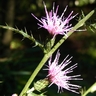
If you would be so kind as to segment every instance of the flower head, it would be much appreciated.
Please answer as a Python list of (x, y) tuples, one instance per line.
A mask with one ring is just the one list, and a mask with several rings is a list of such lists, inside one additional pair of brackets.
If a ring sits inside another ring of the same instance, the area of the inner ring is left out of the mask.
[(65, 67), (71, 63), (71, 58), (72, 58), (71, 56), (68, 60), (68, 56), (60, 63), (62, 64), (58, 64), (60, 55), (59, 51), (58, 51), (55, 58), (53, 62), (51, 62), (51, 60), (52, 58), (49, 59), (49, 62), (47, 68), (48, 66), (48, 68), (44, 70), (48, 70), (48, 75), (47, 76), (49, 80), (50, 84), (49, 86), (53, 85), (51, 84), (56, 84), (58, 87), (58, 92), (59, 92), (63, 91), (63, 87), (64, 88), (70, 91), (77, 93), (80, 93), (76, 91), (78, 90), (77, 89), (82, 87), (79, 86), (74, 84), (70, 84), (70, 80), (83, 80), (80, 78), (76, 78), (80, 76), (81, 75), (77, 75), (69, 76), (70, 75), (68, 74), (73, 72), (73, 68), (74, 70), (77, 66), (77, 63), (68, 68)]
[(44, 28), (48, 30), (48, 31), (51, 35), (55, 36), (59, 34), (63, 35), (67, 35), (65, 34), (72, 28), (72, 24), (69, 24), (70, 20), (72, 20), (77, 14), (73, 16), (72, 15), (73, 11), (67, 16), (69, 17), (65, 17), (64, 15), (67, 9), (67, 5), (66, 7), (60, 17), (58, 14), (57, 14), (59, 6), (58, 5), (55, 11), (54, 8), (54, 3), (53, 5), (53, 9), (49, 12), (48, 12), (45, 4), (44, 2), (45, 14), (46, 12), (46, 17), (41, 18), (41, 20), (40, 20), (35, 16), (32, 14), (32, 16), (33, 16), (42, 24), (37, 24), (41, 27), (39, 28)]

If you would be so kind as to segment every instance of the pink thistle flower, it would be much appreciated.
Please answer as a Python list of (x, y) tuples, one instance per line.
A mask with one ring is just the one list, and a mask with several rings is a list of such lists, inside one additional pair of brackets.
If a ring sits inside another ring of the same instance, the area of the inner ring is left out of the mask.
[(77, 66), (77, 63), (68, 68), (64, 68), (71, 63), (71, 61), (72, 57), (71, 56), (68, 60), (68, 56), (69, 56), (68, 54), (64, 60), (63, 60), (61, 64), (58, 64), (60, 55), (59, 51), (58, 51), (55, 58), (53, 62), (51, 62), (52, 58), (52, 56), (49, 60), (47, 68), (48, 66), (48, 68), (44, 70), (48, 70), (48, 75), (47, 76), (50, 83), (49, 88), (52, 84), (56, 84), (58, 87), (58, 92), (59, 92), (63, 91), (63, 87), (64, 88), (70, 91), (77, 93), (80, 93), (76, 91), (78, 90), (77, 89), (81, 88), (82, 87), (74, 84), (70, 84), (70, 82), (68, 81), (73, 80), (83, 80), (80, 78), (76, 78), (80, 76), (81, 75), (77, 75), (69, 76), (68, 74), (73, 72), (73, 68), (74, 70)]
[(67, 5), (66, 7), (61, 15), (62, 16), (57, 15), (58, 10), (59, 6), (58, 5), (55, 12), (54, 7), (54, 3), (53, 5), (53, 9), (49, 12), (48, 12), (45, 4), (44, 2), (45, 14), (46, 12), (46, 17), (41, 18), (41, 20), (40, 20), (35, 16), (32, 14), (32, 16), (36, 18), (41, 24), (37, 24), (41, 27), (39, 28), (44, 28), (48, 30), (49, 33), (53, 36), (55, 36), (59, 34), (62, 35), (66, 35), (67, 37), (66, 33), (72, 28), (72, 24), (69, 24), (70, 20), (72, 20), (77, 14), (73, 16), (72, 15), (73, 11), (67, 16), (69, 17), (65, 17), (64, 15), (67, 9)]

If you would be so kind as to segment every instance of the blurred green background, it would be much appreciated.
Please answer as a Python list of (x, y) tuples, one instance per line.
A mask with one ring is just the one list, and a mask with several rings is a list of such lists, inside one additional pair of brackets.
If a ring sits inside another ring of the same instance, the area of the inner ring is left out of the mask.
[[(15, 93), (19, 94), (23, 88), (30, 76), (42, 58), (43, 57), (43, 53), (40, 48), (36, 47), (34, 47), (34, 45), (30, 40), (26, 39), (24, 39), (21, 35), (16, 33), (9, 30), (5, 30), (0, 28), (0, 96), (10, 96), (14, 93)], [(94, 16), (86, 23), (84, 28), (80, 29), (83, 30), (85, 27), (90, 29), (86, 30), (88, 31), (81, 31), (79, 32), (77, 31), (68, 38), (59, 49), (60, 49), (61, 55), (61, 62), (68, 53), (74, 57), (73, 59), (73, 63), (78, 63), (78, 68), (73, 71), (75, 72), (71, 75), (76, 74), (81, 74), (83, 79), (83, 81), (79, 81), (73, 82), (80, 85), (86, 90), (87, 89), (96, 81), (96, 14), (94, 14), (95, 16)], [(38, 29), (37, 25), (38, 21), (33, 17), (32, 17), (31, 13), (35, 14), (38, 18), (40, 18), (45, 15), (43, 3), (42, 4), (43, 0), (0, 0), (0, 25), (4, 25), (8, 24), (8, 25), (18, 29), (27, 30), (28, 34), (33, 34), (34, 38), (43, 43), (44, 43), (45, 40), (48, 34), (46, 30), (42, 29)], [(52, 9), (53, 2), (55, 2), (55, 4), (60, 6), (59, 9), (58, 13), (60, 16), (67, 4), (69, 6), (67, 10), (65, 15), (67, 16), (73, 9), (74, 13), (74, 14), (79, 13), (79, 14), (73, 21), (72, 19), (72, 24), (75, 25), (81, 15), (81, 11), (82, 11), (86, 14), (87, 14), (96, 7), (96, 0), (44, 0), (48, 9), (48, 10)], [(66, 90), (65, 89), (63, 93), (57, 95), (57, 86), (53, 85), (52, 87), (48, 88), (47, 96), (81, 96), (76, 94), (75, 94)], [(34, 81), (45, 78), (47, 74), (48, 73), (43, 70), (41, 70), (37, 76)], [(96, 92), (88, 94), (88, 96), (96, 96)], [(58, 41), (61, 37), (62, 36), (57, 36), (56, 40)], [(95, 26), (91, 26), (92, 28), (91, 30), (89, 27), (91, 23)]]

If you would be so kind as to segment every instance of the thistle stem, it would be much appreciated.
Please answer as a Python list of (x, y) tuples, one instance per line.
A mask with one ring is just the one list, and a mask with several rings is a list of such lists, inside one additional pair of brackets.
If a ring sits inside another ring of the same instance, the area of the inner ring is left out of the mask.
[[(89, 93), (93, 91), (96, 91), (96, 87), (96, 83), (94, 83), (82, 96), (85, 96)], [(95, 88), (94, 90), (91, 89)]]
[(35, 70), (27, 82), (20, 95), (18, 96), (23, 96), (25, 94), (29, 87), (31, 83), (34, 79), (35, 77), (43, 66), (44, 64), (47, 60), (48, 58), (46, 53), (43, 58), (36, 69)]
[(28, 34), (25, 28), (25, 32), (22, 30), (16, 29), (7, 25), (8, 26), (4, 26), (0, 25), (0, 28), (7, 29), (12, 31), (16, 31), (14, 32), (21, 34), (24, 38), (28, 38), (30, 40), (34, 43), (35, 43), (36, 46), (39, 46), (44, 52), (44, 46), (40, 43), (37, 41), (36, 40), (31, 34), (31, 36), (29, 35)]

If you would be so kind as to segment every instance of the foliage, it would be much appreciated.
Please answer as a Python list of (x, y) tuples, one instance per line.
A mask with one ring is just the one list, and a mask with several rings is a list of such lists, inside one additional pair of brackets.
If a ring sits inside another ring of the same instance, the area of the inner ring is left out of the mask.
[[(1, 96), (10, 96), (14, 93), (15, 93), (19, 94), (29, 78), (31, 74), (35, 69), (43, 56), (42, 51), (38, 48), (38, 44), (41, 44), (41, 42), (45, 40), (48, 35), (44, 29), (37, 30), (37, 22), (31, 15), (31, 13), (33, 13), (38, 17), (40, 17), (45, 16), (44, 9), (42, 2), (42, 0), (15, 0), (15, 6), (14, 27), (12, 31), (21, 31), (21, 34), (25, 31), (27, 33), (23, 33), (26, 35), (21, 36), (19, 33), (13, 34), (13, 37), (11, 41), (8, 45), (4, 45), (4, 43), (2, 42), (5, 30), (0, 29), (0, 92)], [(76, 74), (82, 72), (82, 76), (84, 79), (81, 85), (86, 88), (86, 91), (96, 80), (96, 62), (96, 42), (95, 44), (96, 38), (96, 17), (92, 16), (86, 23), (85, 22), (83, 28), (82, 26), (80, 32), (77, 31), (67, 39), (62, 46), (60, 46), (61, 51), (64, 56), (68, 54), (69, 53), (73, 55), (76, 59), (79, 65), (78, 70), (76, 70)], [(54, 0), (56, 3), (60, 5), (60, 9), (58, 14), (60, 14), (66, 5), (67, 3), (69, 6), (68, 10), (69, 9), (79, 13), (78, 20), (74, 22), (72, 22), (73, 24), (74, 25), (83, 18), (96, 6), (96, 1), (94, 0), (70, 0), (66, 1), (60, 0)], [(7, 23), (5, 18), (9, 14), (6, 14), (6, 6), (9, 0), (3, 1), (5, 0), (0, 0), (0, 25), (5, 25), (5, 23)], [(45, 77), (47, 73), (46, 72), (41, 70), (34, 81), (31, 85), (32, 87), (37, 80)], [(40, 96), (44, 96), (45, 93), (49, 96), (55, 96), (56, 93), (59, 96), (54, 90), (53, 92), (51, 88), (50, 88), (48, 92), (38, 93), (39, 95)], [(64, 93), (61, 93), (61, 96), (77, 96), (76, 94), (68, 92), (69, 91), (64, 90)], [(48, 9), (48, 10), (51, 9), (53, 0), (46, 0), (45, 2)], [(29, 41), (32, 39), (32, 35), (36, 38), (37, 42), (35, 45), (33, 41)], [(56, 40), (56, 42), (60, 40), (62, 36), (58, 36)], [(29, 35), (30, 36), (30, 40), (23, 38), (23, 36), (27, 38)], [(90, 96), (96, 95), (95, 92)], [(84, 13), (80, 14), (82, 9)], [(40, 46), (41, 46), (41, 50), (44, 42)], [(5, 26), (8, 27), (4, 29), (10, 28), (9, 26)], [(81, 31), (84, 29), (86, 29), (86, 31)], [(34, 92), (31, 95), (35, 94), (37, 96)], [(54, 86), (52, 88), (56, 89)], [(32, 30), (32, 32), (29, 31)]]

